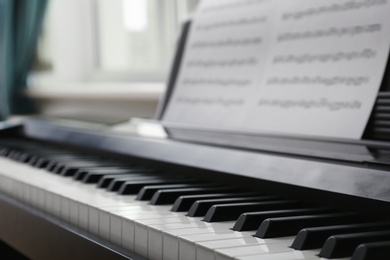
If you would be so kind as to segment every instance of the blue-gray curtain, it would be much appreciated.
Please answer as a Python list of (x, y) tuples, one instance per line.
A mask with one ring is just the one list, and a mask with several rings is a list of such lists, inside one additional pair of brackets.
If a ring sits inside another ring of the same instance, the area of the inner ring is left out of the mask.
[(33, 107), (32, 102), (23, 96), (23, 90), (26, 86), (27, 75), (32, 66), (38, 38), (42, 25), (44, 15), (47, 4), (47, 0), (0, 0), (0, 120), (7, 118), (11, 114), (24, 114), (32, 112)]

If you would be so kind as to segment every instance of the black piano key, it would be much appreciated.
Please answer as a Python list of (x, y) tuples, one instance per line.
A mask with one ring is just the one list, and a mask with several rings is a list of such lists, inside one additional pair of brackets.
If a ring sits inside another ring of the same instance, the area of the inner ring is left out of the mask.
[(251, 212), (242, 214), (238, 219), (235, 224), (233, 228), (234, 231), (242, 231), (257, 230), (262, 222), (267, 219), (270, 218), (282, 217), (314, 214), (324, 213), (332, 211), (328, 208), (303, 208), (299, 209), (275, 210), (271, 211)]
[[(112, 176), (110, 177), (113, 177), (108, 180), (110, 180), (107, 185), (106, 188), (108, 191), (118, 191), (120, 187), (124, 182), (129, 181), (140, 181), (152, 179), (156, 177), (155, 175), (151, 175), (140, 173), (128, 173), (130, 174), (118, 175), (106, 175), (106, 177)], [(84, 183), (94, 183), (92, 182), (87, 182), (87, 181)], [(114, 182), (116, 183), (114, 188), (113, 184)], [(103, 178), (102, 176), (101, 180)], [(118, 186), (119, 184), (119, 188)]]
[(78, 171), (80, 171), (84, 169), (102, 167), (120, 167), (123, 165), (122, 164), (110, 161), (104, 161), (96, 162), (96, 161), (92, 159), (93, 160), (79, 160), (74, 162), (62, 163), (57, 163), (57, 164), (53, 171), (54, 172), (61, 175), (66, 176), (71, 176), (75, 175)]
[(254, 196), (258, 196), (261, 194), (255, 193), (225, 193), (221, 194), (210, 194), (194, 195), (180, 196), (174, 203), (171, 210), (173, 212), (182, 212), (189, 211), (194, 202), (198, 200), (216, 199), (229, 198), (235, 197)]
[(178, 197), (186, 195), (205, 194), (212, 193), (216, 193), (227, 192), (232, 191), (232, 188), (228, 187), (217, 187), (210, 183), (211, 187), (187, 188), (183, 189), (161, 190), (157, 191), (153, 196), (150, 202), (151, 205), (166, 205), (173, 204)]
[(107, 189), (111, 183), (112, 182), (115, 180), (119, 179), (123, 179), (129, 178), (130, 175), (135, 177), (139, 177), (140, 178), (144, 176), (145, 177), (157, 177), (160, 175), (156, 173), (123, 173), (125, 174), (121, 174), (105, 175), (101, 176), (99, 182), (98, 180), (97, 187), (100, 188), (105, 188)]
[(158, 191), (158, 190), (175, 189), (188, 188), (197, 186), (196, 187), (202, 186), (201, 184), (191, 183), (183, 183), (185, 182), (178, 184), (157, 185), (149, 186), (145, 186), (141, 189), (137, 195), (136, 200), (142, 201), (149, 200), (153, 197), (154, 193)]
[(116, 174), (127, 173), (129, 170), (126, 169), (121, 167), (91, 167), (87, 168), (84, 168), (80, 169), (74, 174), (73, 178), (76, 180), (83, 180), (87, 175), (92, 174), (100, 175), (109, 174)]
[(33, 155), (27, 163), (32, 166), (38, 168), (45, 168), (47, 171), (47, 167), (49, 163), (50, 162), (52, 161), (44, 156), (37, 155)]
[(5, 156), (3, 157), (7, 156), (10, 150), (8, 148), (4, 147), (3, 146), (0, 150), (0, 156)]
[(115, 179), (124, 177), (129, 176), (126, 174), (116, 174), (112, 175), (105, 175), (101, 177), (97, 184), (97, 187), (100, 188), (106, 188), (110, 185), (111, 181), (115, 180)]
[(111, 167), (103, 167), (98, 170), (88, 171), (89, 172), (80, 171), (75, 174), (79, 174), (72, 177), (77, 180), (81, 180), (85, 183), (98, 183), (99, 180), (103, 177), (107, 175), (117, 175), (121, 174), (124, 176), (137, 173), (138, 174), (149, 174), (153, 172), (152, 170), (140, 169), (139, 170), (127, 168)]
[(10, 151), (7, 156), (8, 158), (14, 160), (18, 156), (20, 152), (17, 150), (14, 149)]
[(37, 161), (45, 156), (55, 155), (58, 156), (63, 156), (64, 154), (64, 152), (63, 151), (48, 149), (45, 148), (44, 150), (39, 150), (29, 151), (29, 157), (24, 162), (33, 166), (37, 163)]
[(341, 225), (335, 226), (318, 227), (310, 228), (306, 228), (300, 231), (296, 237), (291, 247), (297, 250), (306, 250), (318, 248), (322, 247), (327, 239), (328, 238), (333, 235), (353, 233), (361, 232), (378, 231), (387, 229), (390, 230), (390, 223), (364, 223), (362, 224)]
[(142, 182), (155, 181), (170, 181), (166, 179), (168, 178), (159, 177), (161, 176), (151, 175), (143, 175), (137, 176), (127, 175), (129, 176), (118, 178), (117, 178), (111, 181), (109, 185), (106, 189), (109, 191), (113, 192), (117, 192), (121, 187), (124, 183), (131, 181), (138, 181)]
[(10, 151), (7, 157), (10, 159), (14, 160), (18, 160), (17, 159), (20, 153), (20, 151), (16, 149), (14, 149)]
[[(58, 173), (61, 171), (66, 164), (74, 162), (85, 162), (88, 160), (95, 159), (96, 161), (96, 158), (88, 156), (67, 155), (63, 155), (65, 156), (47, 156), (40, 158), (42, 159), (38, 161), (39, 164), (43, 163), (46, 164), (45, 169), (48, 171)], [(41, 167), (42, 169), (42, 165), (40, 165)]]
[(24, 163), (28, 162), (32, 156), (32, 154), (27, 152), (24, 152), (19, 156), (18, 161)]
[(84, 168), (99, 167), (119, 167), (123, 165), (121, 163), (106, 161), (108, 162), (91, 162), (85, 161), (87, 162), (69, 163), (71, 164), (62, 165), (58, 165), (56, 168), (55, 172), (63, 176), (70, 177), (74, 175), (78, 171)]
[[(332, 236), (327, 239), (319, 254), (320, 257), (329, 258), (339, 258), (352, 256), (356, 248), (361, 244), (373, 242), (382, 242), (390, 240), (390, 229), (385, 231), (367, 232), (362, 233), (346, 234)], [(382, 257), (378, 259), (383, 259)]]
[(353, 213), (334, 213), (330, 214), (308, 215), (302, 216), (284, 217), (267, 219), (262, 222), (255, 235), (256, 237), (263, 238), (271, 238), (289, 236), (295, 235), (302, 229), (310, 227), (328, 226), (342, 224), (349, 224), (359, 222), (361, 222), (361, 218), (357, 214)]
[(226, 221), (235, 220), (242, 214), (246, 212), (250, 212), (268, 210), (284, 209), (293, 208), (298, 208), (298, 203), (294, 201), (286, 200), (272, 200), (274, 201), (257, 202), (239, 203), (231, 204), (215, 205), (210, 208), (206, 214), (203, 220), (207, 222), (211, 222)]
[(232, 204), (251, 202), (258, 202), (268, 200), (275, 200), (278, 198), (274, 196), (252, 196), (250, 197), (234, 197), (219, 199), (199, 200), (193, 203), (187, 214), (187, 216), (192, 217), (198, 217), (205, 216), (208, 211), (211, 207), (215, 205)]
[(118, 174), (104, 174), (106, 175), (100, 174), (93, 174), (85, 176), (85, 178), (81, 181), (84, 183), (86, 183), (91, 184), (100, 182), (101, 179), (106, 176), (111, 176), (112, 178), (108, 183), (106, 187), (107, 188), (113, 180), (123, 178), (125, 178), (129, 176), (136, 177), (141, 177), (146, 176), (144, 177), (152, 176), (156, 176), (154, 175), (146, 173), (130, 172), (129, 173), (117, 175)]
[(31, 156), (31, 154), (27, 152), (22, 151), (20, 152), (19, 152), (17, 156), (14, 158), (13, 159), (19, 162), (23, 163), (27, 161), (28, 161), (28, 160)]
[(383, 242), (379, 242), (367, 243), (359, 245), (353, 254), (351, 260), (374, 260), (383, 259), (390, 256), (390, 241), (385, 241)]
[(32, 166), (38, 168), (43, 168), (49, 171), (49, 164), (51, 161), (50, 159), (43, 157), (39, 157), (34, 161), (33, 159), (29, 164)]
[(144, 186), (156, 185), (169, 184), (182, 183), (183, 181), (184, 180), (176, 179), (151, 179), (153, 180), (135, 181), (128, 181), (124, 182), (118, 191), (118, 194), (125, 195), (134, 195), (138, 193)]
[(47, 160), (43, 160), (45, 159), (40, 155), (33, 155), (27, 163), (32, 166), (38, 168), (45, 168), (47, 165)]
[[(45, 151), (37, 150), (28, 149), (26, 150), (22, 150), (18, 151), (17, 155), (13, 157), (13, 159), (23, 163), (29, 163), (32, 157), (36, 156), (38, 154), (45, 154)], [(41, 148), (44, 149), (46, 148)]]

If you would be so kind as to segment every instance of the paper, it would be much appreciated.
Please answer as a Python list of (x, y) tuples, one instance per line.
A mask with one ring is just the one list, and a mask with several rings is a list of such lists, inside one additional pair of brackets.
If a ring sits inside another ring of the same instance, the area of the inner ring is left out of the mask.
[(210, 128), (219, 128), (243, 131), (359, 139), (362, 135), (376, 98), (383, 76), (389, 53), (390, 39), (390, 4), (388, 0), (251, 0), (208, 0), (201, 3), (193, 21), (183, 60), (174, 92), (163, 119), (165, 121), (193, 125)]

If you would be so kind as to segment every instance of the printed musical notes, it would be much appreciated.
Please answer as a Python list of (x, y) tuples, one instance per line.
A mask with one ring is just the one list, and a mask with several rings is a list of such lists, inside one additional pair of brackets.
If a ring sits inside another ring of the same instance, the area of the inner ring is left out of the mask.
[(390, 0), (206, 0), (201, 3), (193, 21), (183, 60), (171, 101), (164, 116), (165, 121), (208, 127), (213, 127), (252, 132), (258, 131), (276, 133), (347, 138), (361, 138), (381, 83), (389, 54), (390, 38)]

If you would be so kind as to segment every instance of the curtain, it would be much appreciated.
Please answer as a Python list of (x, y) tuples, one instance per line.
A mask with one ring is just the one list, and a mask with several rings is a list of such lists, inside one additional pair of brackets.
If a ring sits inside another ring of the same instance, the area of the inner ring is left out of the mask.
[(0, 0), (0, 120), (4, 119), (11, 114), (25, 114), (33, 111), (33, 105), (31, 101), (23, 95), (23, 91), (26, 87), (27, 83), (27, 77), (33, 62), (37, 41), (42, 25), (44, 15), (47, 4), (47, 0)]

